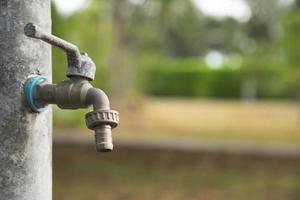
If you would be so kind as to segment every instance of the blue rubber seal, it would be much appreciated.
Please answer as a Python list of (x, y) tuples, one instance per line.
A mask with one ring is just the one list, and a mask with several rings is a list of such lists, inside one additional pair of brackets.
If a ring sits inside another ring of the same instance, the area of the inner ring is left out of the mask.
[(46, 81), (48, 80), (46, 77), (42, 76), (37, 76), (30, 78), (27, 80), (26, 80), (24, 88), (25, 98), (27, 103), (33, 111), (38, 112), (42, 112), (46, 110), (46, 107), (39, 107), (34, 99), (35, 94), (36, 92), (36, 88), (42, 81)]

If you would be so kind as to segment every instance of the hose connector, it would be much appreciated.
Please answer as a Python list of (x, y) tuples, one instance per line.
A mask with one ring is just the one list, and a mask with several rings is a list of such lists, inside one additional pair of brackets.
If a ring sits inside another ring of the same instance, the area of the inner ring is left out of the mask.
[(111, 130), (113, 128), (117, 127), (117, 126), (119, 122), (119, 114), (117, 111), (111, 110), (106, 111), (104, 110), (95, 110), (97, 111), (92, 111), (86, 114), (85, 117), (86, 124), (88, 128), (95, 131), (95, 136), (96, 148), (98, 152), (103, 152), (112, 151), (113, 149)]

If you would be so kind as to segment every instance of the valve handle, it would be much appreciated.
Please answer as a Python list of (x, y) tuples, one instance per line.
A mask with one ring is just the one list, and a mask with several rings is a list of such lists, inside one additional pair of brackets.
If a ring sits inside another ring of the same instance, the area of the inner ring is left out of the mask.
[(50, 44), (59, 48), (66, 52), (68, 59), (68, 66), (72, 65), (72, 67), (79, 67), (81, 62), (80, 57), (80, 53), (79, 48), (75, 45), (62, 39), (55, 36), (54, 35), (43, 32), (40, 28), (32, 23), (29, 23), (25, 26), (24, 31), (26, 36), (34, 38), (39, 39)]
[(68, 65), (67, 74), (68, 77), (75, 76), (79, 76), (89, 79), (87, 80), (92, 80), (94, 79), (96, 67), (94, 63), (90, 57), (89, 58), (87, 54), (81, 54), (78, 47), (75, 45), (62, 39), (51, 34), (47, 33), (43, 31), (37, 26), (32, 23), (28, 23), (24, 28), (24, 32), (26, 36), (37, 39), (39, 39), (47, 43), (57, 47), (61, 49), (66, 52), (67, 56)]

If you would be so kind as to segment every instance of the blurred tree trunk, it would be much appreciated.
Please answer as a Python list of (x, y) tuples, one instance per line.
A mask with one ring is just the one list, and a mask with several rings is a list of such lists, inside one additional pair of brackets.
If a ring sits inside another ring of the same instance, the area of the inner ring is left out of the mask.
[[(113, 0), (113, 23), (112, 44), (112, 48), (110, 64), (110, 84), (112, 103), (114, 105), (119, 105), (123, 106), (126, 104), (125, 99), (125, 92), (126, 88), (125, 77), (125, 67), (124, 52), (125, 54), (124, 45), (124, 23), (125, 19), (124, 15), (126, 7), (126, 0)], [(131, 72), (126, 72), (129, 73)]]
[(278, 38), (280, 31), (279, 17), (281, 13), (280, 12), (279, 4), (271, 0), (246, 0), (250, 7), (252, 15), (250, 19), (246, 25), (246, 34), (249, 40), (255, 44), (255, 48), (253, 50), (245, 49), (243, 51), (244, 56), (251, 60), (250, 63), (244, 65), (243, 68), (244, 73), (247, 72), (242, 81), (241, 90), (241, 100), (248, 102), (253, 102), (257, 100), (258, 78), (263, 72), (264, 65), (262, 64), (269, 56), (274, 54), (273, 50), (274, 48), (274, 41)]
[(242, 81), (241, 90), (241, 97), (242, 101), (247, 102), (255, 102), (257, 99), (257, 87), (256, 80), (250, 79), (245, 79)]

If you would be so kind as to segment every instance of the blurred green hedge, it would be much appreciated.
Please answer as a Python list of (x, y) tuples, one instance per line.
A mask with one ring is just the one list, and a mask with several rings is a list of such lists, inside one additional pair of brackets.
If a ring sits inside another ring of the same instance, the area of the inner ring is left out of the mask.
[(295, 90), (297, 81), (293, 75), (283, 68), (273, 65), (269, 62), (268, 64), (261, 67), (234, 67), (234, 64), (215, 69), (210, 68), (204, 63), (202, 59), (192, 58), (177, 58), (169, 59), (163, 58), (157, 59), (145, 59), (140, 62), (141, 67), (139, 81), (141, 89), (144, 93), (149, 95), (164, 96), (204, 97), (227, 98), (239, 98), (241, 95), (242, 86), (244, 81), (249, 80), (254, 80), (256, 84), (256, 93), (258, 98), (285, 98), (294, 97), (296, 93)]

